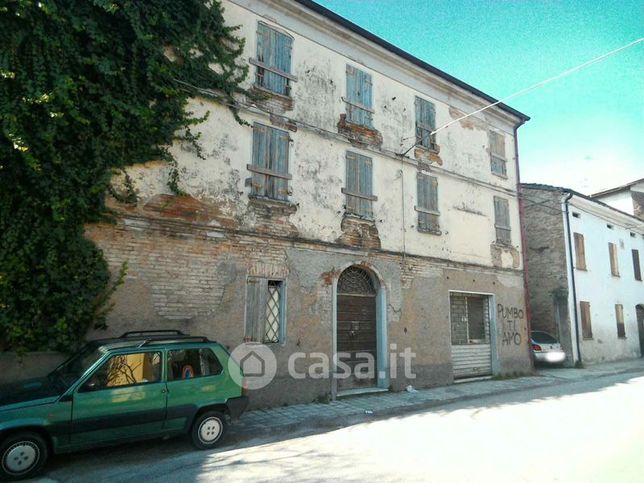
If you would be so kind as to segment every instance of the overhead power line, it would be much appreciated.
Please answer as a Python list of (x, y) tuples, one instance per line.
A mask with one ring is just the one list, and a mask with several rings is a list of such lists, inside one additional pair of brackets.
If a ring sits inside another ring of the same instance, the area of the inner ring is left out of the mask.
[[(576, 66), (560, 73), (554, 76), (539, 82), (485, 106), (470, 113), (464, 115), (432, 131), (429, 135), (433, 135), (457, 122), (484, 111), (509, 100), (544, 86), (549, 83), (567, 76), (608, 58), (620, 52), (636, 45), (644, 41), (644, 38), (640, 38), (623, 46), (606, 53)], [(415, 145), (406, 150), (403, 155), (406, 155)]]

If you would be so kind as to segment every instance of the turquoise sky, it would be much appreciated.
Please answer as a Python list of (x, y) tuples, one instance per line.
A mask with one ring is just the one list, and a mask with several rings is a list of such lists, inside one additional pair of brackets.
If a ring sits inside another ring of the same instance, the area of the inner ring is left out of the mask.
[[(407, 0), (317, 0), (324, 6), (431, 64), (497, 98), (501, 98), (644, 36), (644, 0), (490, 1), (458, 0), (415, 1)], [(560, 185), (589, 193), (644, 177), (644, 42), (600, 63), (508, 102), (512, 106), (533, 118), (518, 131), (522, 181)]]

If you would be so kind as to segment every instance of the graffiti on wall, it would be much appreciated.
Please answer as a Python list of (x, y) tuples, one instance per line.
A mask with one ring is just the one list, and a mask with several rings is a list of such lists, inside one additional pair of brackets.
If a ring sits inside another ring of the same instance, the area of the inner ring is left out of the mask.
[(523, 309), (515, 307), (508, 307), (498, 303), (497, 308), (497, 318), (502, 328), (502, 345), (520, 345), (522, 341), (522, 337), (519, 331), (519, 326), (518, 322), (524, 318), (524, 313)]

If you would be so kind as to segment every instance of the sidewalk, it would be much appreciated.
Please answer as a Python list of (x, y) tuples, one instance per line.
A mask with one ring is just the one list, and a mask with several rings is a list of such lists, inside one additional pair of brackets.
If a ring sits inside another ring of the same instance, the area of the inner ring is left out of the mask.
[(235, 422), (227, 437), (228, 442), (235, 443), (262, 436), (291, 433), (298, 430), (311, 429), (332, 429), (375, 419), (421, 410), (454, 402), (477, 398), (483, 396), (508, 393), (561, 384), (624, 373), (644, 373), (644, 359), (633, 360), (593, 365), (583, 369), (553, 368), (538, 369), (534, 376), (502, 380), (486, 380), (456, 384), (450, 386), (419, 390), (415, 392), (388, 392), (341, 398), (328, 404), (314, 403), (267, 409), (252, 410), (244, 414), (239, 421)]

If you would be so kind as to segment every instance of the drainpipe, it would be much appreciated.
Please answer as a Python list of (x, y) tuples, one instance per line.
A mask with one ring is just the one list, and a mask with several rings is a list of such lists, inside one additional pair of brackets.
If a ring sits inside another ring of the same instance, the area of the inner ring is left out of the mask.
[(578, 361), (580, 364), (582, 361), (580, 345), (577, 301), (575, 277), (575, 271), (572, 254), (573, 254), (572, 245), (572, 239), (570, 227), (569, 212), (569, 200), (573, 197), (573, 193), (569, 193), (564, 200), (567, 232), (569, 261), (571, 276), (571, 283), (573, 300), (574, 314), (574, 321), (576, 345), (577, 349)]
[[(531, 332), (531, 308), (529, 295), (528, 272), (527, 247), (525, 228), (525, 213), (521, 187), (519, 162), (518, 139), (517, 130), (526, 122), (522, 119), (521, 123), (514, 127), (514, 141), (515, 163), (515, 167), (517, 175), (517, 187), (518, 201), (520, 220), (520, 235), (522, 250), (521, 249), (523, 266), (524, 284), (524, 302), (526, 310), (526, 323), (529, 339)], [(534, 370), (534, 354), (528, 341), (528, 350), (532, 369)]]

